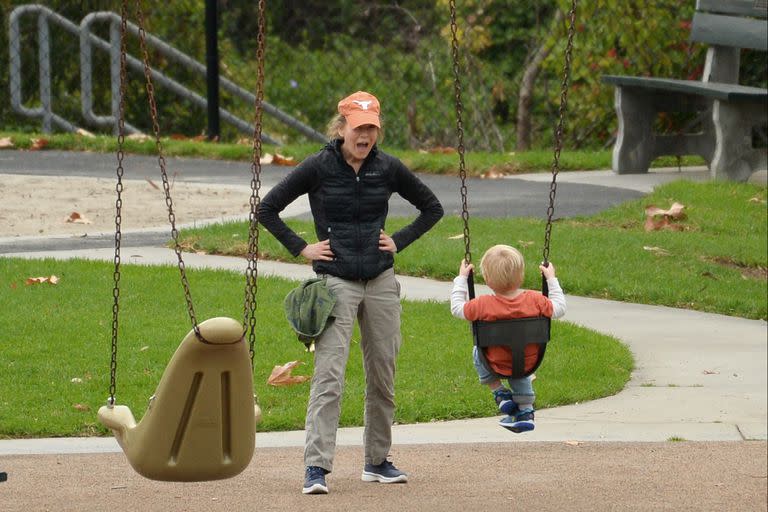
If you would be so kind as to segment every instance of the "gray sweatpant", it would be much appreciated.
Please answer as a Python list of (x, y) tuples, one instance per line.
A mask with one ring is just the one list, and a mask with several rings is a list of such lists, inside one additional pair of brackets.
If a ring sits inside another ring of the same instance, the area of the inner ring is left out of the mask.
[(394, 380), (397, 356), (401, 345), (400, 320), (401, 310), (399, 285), (391, 268), (369, 281), (351, 281), (327, 275), (327, 285), (338, 298), (332, 314), (335, 318), (315, 342), (314, 369), (305, 425), (306, 433), (304, 457), (305, 465), (322, 467), (328, 471), (332, 471), (346, 367), (355, 318), (360, 323), (361, 345), (366, 381), (364, 421), (364, 448), (365, 464), (379, 464), (387, 458), (392, 442), (391, 429), (394, 417)]

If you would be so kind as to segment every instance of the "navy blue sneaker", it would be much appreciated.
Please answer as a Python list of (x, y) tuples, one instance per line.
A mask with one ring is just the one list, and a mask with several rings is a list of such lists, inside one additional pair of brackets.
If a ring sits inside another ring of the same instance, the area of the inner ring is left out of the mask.
[(302, 491), (303, 494), (328, 494), (329, 491), (325, 479), (325, 475), (329, 472), (319, 466), (306, 466), (305, 479)]
[(518, 405), (514, 402), (512, 393), (508, 388), (501, 387), (493, 391), (493, 396), (500, 412), (509, 416), (513, 415), (516, 411)]
[(377, 465), (369, 464), (365, 464), (362, 474), (362, 481), (367, 482), (394, 483), (405, 483), (408, 479), (408, 475), (396, 468), (392, 462), (386, 460)]
[(509, 415), (499, 421), (499, 425), (515, 433), (519, 433), (531, 431), (535, 429), (534, 418), (534, 413), (533, 409), (528, 408), (521, 411), (517, 411), (514, 415)]

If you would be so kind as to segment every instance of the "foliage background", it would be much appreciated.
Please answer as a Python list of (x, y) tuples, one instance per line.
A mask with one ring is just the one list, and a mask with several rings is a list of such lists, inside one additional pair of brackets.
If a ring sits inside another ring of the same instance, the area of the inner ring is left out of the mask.
[[(265, 100), (322, 132), (338, 98), (359, 88), (377, 93), (384, 104), (388, 146), (422, 148), (455, 145), (455, 122), (448, 0), (399, 2), (339, 0), (289, 0), (267, 3), (268, 28)], [(569, 0), (465, 0), (457, 4), (467, 147), (471, 150), (508, 151), (515, 146), (515, 121), (521, 76), (537, 47), (552, 48), (544, 62), (534, 90), (532, 118), (534, 147), (543, 148), (550, 144), (559, 98), (566, 30), (565, 23), (551, 24), (556, 11), (570, 8)], [(602, 74), (649, 75), (699, 79), (703, 65), (705, 47), (687, 42), (695, 1), (655, 0), (640, 3), (615, 0), (584, 0), (578, 3), (572, 82), (569, 99), (568, 146), (576, 148), (606, 147), (611, 144), (616, 123), (613, 111), (613, 89), (599, 82)], [(256, 3), (243, 0), (219, 0), (219, 38), (222, 75), (251, 91), (255, 86)], [(143, 2), (147, 30), (200, 61), (205, 63), (204, 6), (203, 0), (176, 0), (172, 2)], [(54, 103), (55, 112), (80, 124), (78, 39), (51, 24)], [(205, 111), (158, 88), (162, 133), (195, 136), (206, 130)], [(38, 100), (36, 19), (29, 15), (22, 20), (23, 99), (32, 107)], [(119, 12), (120, 2), (100, 0), (51, 0), (40, 3), (77, 23), (89, 12), (104, 10)], [(148, 131), (150, 123), (141, 75), (131, 74), (127, 120)], [(742, 83), (766, 86), (765, 53), (745, 52), (742, 64)], [(152, 53), (152, 63), (204, 96), (205, 80)], [(8, 100), (0, 101), (0, 129), (39, 130), (39, 122), (13, 114)], [(4, 31), (0, 41), (0, 70), (8, 69), (8, 17), (12, 9), (27, 2), (16, 0), (0, 0), (0, 21)], [(253, 118), (253, 106), (222, 92), (221, 105), (247, 121)], [(302, 137), (267, 118), (265, 132), (285, 142), (303, 142)], [(94, 88), (96, 111), (108, 112), (110, 86), (105, 80)], [(106, 56), (97, 55), (96, 75), (108, 76)], [(0, 72), (0, 98), (8, 98), (8, 72)], [(223, 124), (222, 139), (234, 140), (245, 135)], [(681, 120), (662, 118), (660, 124), (675, 131)], [(137, 45), (133, 39), (128, 48), (136, 55)], [(101, 37), (106, 37), (106, 26), (99, 26)]]

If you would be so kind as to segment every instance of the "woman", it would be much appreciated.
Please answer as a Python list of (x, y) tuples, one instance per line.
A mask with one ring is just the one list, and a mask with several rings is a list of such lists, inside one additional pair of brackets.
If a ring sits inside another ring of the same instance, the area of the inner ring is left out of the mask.
[[(315, 366), (307, 410), (304, 459), (306, 467), (303, 494), (328, 494), (325, 477), (332, 469), (346, 366), (355, 319), (359, 321), (364, 367), (366, 376), (363, 481), (388, 483), (407, 482), (407, 475), (387, 460), (391, 444), (391, 428), (394, 416), (394, 382), (396, 359), (401, 343), (399, 286), (393, 270), (394, 254), (403, 250), (437, 223), (443, 214), (442, 206), (432, 191), (397, 159), (379, 150), (375, 144), (381, 137), (380, 104), (372, 94), (359, 91), (338, 102), (338, 114), (329, 125), (328, 134), (331, 140), (322, 150), (306, 159), (264, 197), (259, 210), (260, 222), (294, 255), (301, 255), (311, 261), (316, 274), (327, 278), (327, 286), (337, 297), (332, 314), (334, 318), (315, 342), (314, 361)], [(288, 227), (278, 214), (302, 194), (308, 194), (318, 242), (309, 243)], [(385, 229), (389, 198), (395, 191), (421, 212), (413, 222), (389, 236)]]

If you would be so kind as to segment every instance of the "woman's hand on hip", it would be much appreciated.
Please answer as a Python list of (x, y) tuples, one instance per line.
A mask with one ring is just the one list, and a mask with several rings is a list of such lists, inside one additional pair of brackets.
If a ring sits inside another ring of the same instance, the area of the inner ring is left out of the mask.
[(330, 261), (334, 259), (334, 254), (331, 249), (329, 240), (324, 240), (313, 244), (308, 244), (300, 253), (303, 257), (311, 261), (319, 260)]
[(380, 231), (379, 242), (379, 250), (387, 252), (394, 254), (397, 252), (397, 247), (393, 239), (382, 230)]

